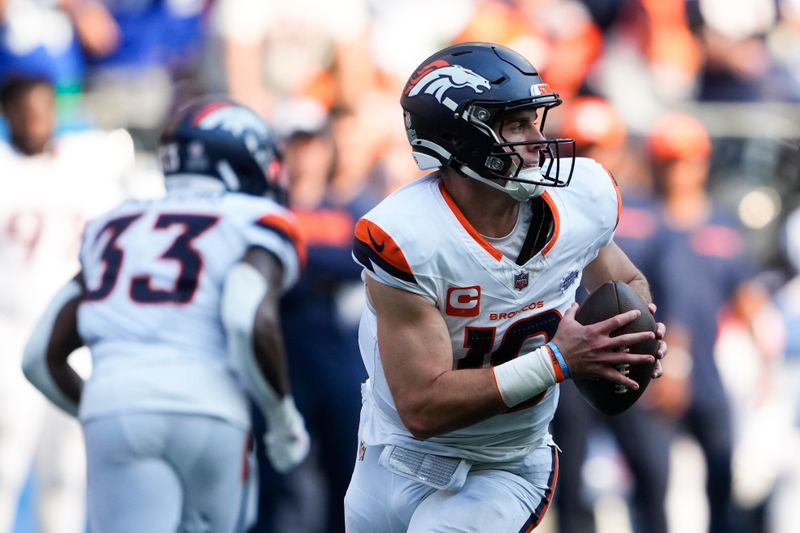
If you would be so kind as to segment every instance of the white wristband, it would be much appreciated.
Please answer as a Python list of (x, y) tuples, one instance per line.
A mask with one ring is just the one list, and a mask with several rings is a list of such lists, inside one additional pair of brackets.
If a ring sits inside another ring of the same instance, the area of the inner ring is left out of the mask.
[(557, 362), (551, 350), (546, 346), (542, 346), (534, 350), (493, 368), (496, 385), (503, 400), (508, 407), (512, 407), (540, 393), (563, 379), (563, 375)]

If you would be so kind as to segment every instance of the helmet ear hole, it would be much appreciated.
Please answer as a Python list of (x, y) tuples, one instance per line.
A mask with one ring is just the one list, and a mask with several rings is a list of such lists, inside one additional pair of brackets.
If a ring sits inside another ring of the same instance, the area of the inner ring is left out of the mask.
[(449, 144), (453, 146), (454, 148), (459, 149), (464, 144), (464, 140), (452, 134), (447, 133), (443, 133), (441, 136), (443, 140), (444, 140)]

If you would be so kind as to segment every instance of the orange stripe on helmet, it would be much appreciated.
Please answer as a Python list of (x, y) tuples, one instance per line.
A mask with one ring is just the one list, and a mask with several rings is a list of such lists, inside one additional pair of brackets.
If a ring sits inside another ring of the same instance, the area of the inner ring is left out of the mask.
[(376, 224), (370, 220), (362, 218), (357, 223), (355, 229), (355, 237), (360, 241), (367, 245), (374, 253), (389, 264), (403, 272), (413, 276), (413, 272), (400, 248), (388, 233), (387, 233)]

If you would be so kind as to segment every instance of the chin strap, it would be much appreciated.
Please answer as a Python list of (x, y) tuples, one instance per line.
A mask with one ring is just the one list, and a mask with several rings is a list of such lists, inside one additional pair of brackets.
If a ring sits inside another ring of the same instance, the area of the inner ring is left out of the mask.
[[(458, 170), (464, 175), (488, 185), (493, 188), (506, 193), (518, 202), (523, 202), (540, 195), (544, 190), (542, 186), (534, 183), (508, 180), (505, 185), (501, 185), (497, 180), (483, 177), (478, 174), (465, 165), (462, 165)], [(537, 176), (542, 177), (538, 168), (529, 168), (524, 170), (519, 173), (519, 177), (529, 180)]]

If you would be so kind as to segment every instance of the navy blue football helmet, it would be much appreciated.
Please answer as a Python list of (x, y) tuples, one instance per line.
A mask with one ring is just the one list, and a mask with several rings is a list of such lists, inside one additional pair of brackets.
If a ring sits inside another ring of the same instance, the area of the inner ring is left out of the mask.
[(227, 191), (267, 197), (285, 205), (288, 201), (287, 185), (280, 167), (280, 157), (272, 130), (253, 110), (228, 98), (201, 98), (190, 103), (177, 112), (163, 132), (159, 144), (159, 155), (167, 184), (178, 178), (193, 177), (203, 177), (217, 179)]
[[(422, 169), (448, 166), (465, 175), (491, 185), (521, 200), (540, 194), (545, 186), (560, 187), (568, 185), (574, 168), (574, 139), (546, 139), (511, 142), (501, 135), (506, 116), (521, 110), (534, 109), (539, 113), (538, 128), (543, 129), (548, 110), (560, 104), (562, 100), (542, 79), (532, 64), (521, 55), (501, 45), (486, 43), (464, 43), (448, 47), (427, 58), (409, 79), (401, 97), (407, 135), (417, 164)], [(525, 163), (518, 148), (527, 145), (539, 145), (539, 168), (524, 168)]]

